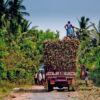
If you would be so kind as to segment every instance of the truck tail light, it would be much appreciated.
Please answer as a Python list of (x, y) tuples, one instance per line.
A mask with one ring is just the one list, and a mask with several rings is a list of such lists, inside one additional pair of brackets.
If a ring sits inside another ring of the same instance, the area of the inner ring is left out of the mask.
[(54, 85), (55, 83), (54, 79), (53, 81), (52, 79), (50, 82), (51, 85)]
[(72, 82), (72, 78), (67, 78), (68, 84), (71, 84)]

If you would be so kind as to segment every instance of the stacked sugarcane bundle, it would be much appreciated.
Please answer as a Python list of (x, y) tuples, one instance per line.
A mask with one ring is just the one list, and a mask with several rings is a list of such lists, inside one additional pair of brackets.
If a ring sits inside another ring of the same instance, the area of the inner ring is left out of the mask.
[(74, 70), (76, 69), (76, 65), (77, 53), (79, 45), (79, 40), (73, 38), (69, 39), (70, 38), (65, 38), (62, 40), (48, 40), (44, 41), (43, 45), (44, 51), (44, 64), (46, 67), (47, 65), (49, 69), (53, 69), (55, 68), (61, 70), (67, 70), (71, 69), (70, 70), (74, 69)]

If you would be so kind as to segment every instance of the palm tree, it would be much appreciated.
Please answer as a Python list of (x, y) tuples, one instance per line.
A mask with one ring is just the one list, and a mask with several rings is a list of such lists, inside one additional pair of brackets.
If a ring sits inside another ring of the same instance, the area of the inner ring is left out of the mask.
[[(0, 29), (2, 26), (2, 21), (3, 23), (2, 18), (3, 17), (5, 16), (5, 18), (8, 17), (8, 11), (9, 1), (11, 0), (5, 0), (7, 1), (3, 0), (0, 0)], [(5, 21), (5, 20), (4, 19), (4, 21)]]
[(5, 29), (7, 29), (7, 32), (10, 33), (16, 34), (18, 31), (20, 26), (20, 28), (21, 32), (25, 32), (28, 28), (30, 24), (31, 23), (27, 23), (29, 22), (22, 17), (25, 15), (29, 15), (29, 13), (25, 12), (26, 9), (24, 5), (22, 5), (23, 0), (0, 0), (0, 28)]
[(98, 27), (98, 32), (100, 35), (100, 22), (99, 20)]
[(21, 23), (22, 28), (22, 32), (24, 32), (28, 31), (29, 28), (31, 24), (31, 22), (27, 21), (29, 20), (23, 19)]
[(92, 24), (88, 25), (90, 19), (85, 17), (86, 16), (82, 16), (80, 19), (79, 21), (78, 19), (78, 21), (80, 28), (76, 28), (78, 33), (78, 39), (81, 40), (86, 40), (87, 37), (89, 40), (90, 36), (90, 31), (88, 29), (93, 25), (90, 25)]
[(97, 40), (99, 45), (100, 45), (100, 22), (99, 20), (98, 27), (96, 27), (94, 23), (91, 22), (91, 24), (93, 27), (94, 28), (90, 31), (94, 34), (95, 34)]
[(9, 3), (10, 0), (5, 0), (7, 1), (3, 0), (0, 0), (0, 16), (5, 13), (7, 13), (7, 10)]
[(16, 17), (18, 21), (19, 24), (21, 21), (22, 18), (23, 20), (23, 15), (28, 15), (29, 17), (29, 13), (23, 11), (27, 10), (26, 9), (24, 5), (22, 5), (23, 0), (12, 0), (14, 1), (10, 1), (9, 4), (10, 8), (9, 6), (9, 14), (11, 14), (11, 17), (14, 18)]
[(80, 20), (78, 20), (80, 28), (81, 29), (88, 29), (88, 28), (92, 26), (90, 25), (88, 25), (88, 23), (90, 19), (89, 18), (85, 18), (85, 16), (82, 16)]
[[(23, 3), (23, 0), (12, 0), (9, 2), (9, 13), (11, 18), (11, 27), (13, 27), (14, 26), (14, 23), (13, 22), (14, 20), (12, 21), (12, 19), (14, 19), (17, 20), (17, 26), (15, 27), (16, 28), (16, 31), (19, 26), (19, 25), (22, 25), (21, 27), (22, 33), (23, 31), (25, 32), (23, 28), (23, 20), (25, 19), (23, 17), (25, 15), (29, 16), (29, 13), (25, 12), (26, 9), (24, 5), (21, 4)], [(28, 24), (29, 23), (24, 21), (24, 23)], [(14, 29), (12, 31), (13, 33), (15, 33), (15, 31), (13, 32)], [(17, 32), (17, 31), (16, 32)]]

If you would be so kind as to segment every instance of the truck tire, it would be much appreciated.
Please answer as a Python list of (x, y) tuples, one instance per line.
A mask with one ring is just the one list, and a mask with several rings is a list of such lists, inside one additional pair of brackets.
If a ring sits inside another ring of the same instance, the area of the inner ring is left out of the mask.
[(47, 92), (52, 91), (53, 90), (53, 86), (49, 84), (51, 83), (48, 81), (46, 81), (45, 87)]
[(72, 86), (72, 91), (76, 91), (76, 86)]
[(70, 91), (70, 86), (68, 84), (68, 91)]
[(53, 90), (53, 86), (51, 85), (49, 85), (49, 91), (52, 91)]

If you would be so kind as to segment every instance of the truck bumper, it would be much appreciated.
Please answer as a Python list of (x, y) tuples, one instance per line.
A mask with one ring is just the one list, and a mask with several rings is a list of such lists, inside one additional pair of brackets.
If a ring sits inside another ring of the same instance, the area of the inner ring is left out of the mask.
[(57, 79), (55, 80), (50, 80), (50, 85), (54, 86), (52, 87), (57, 87), (61, 88), (64, 87), (68, 87), (69, 85), (67, 79)]
[(55, 87), (63, 88), (64, 87), (68, 87), (68, 85), (69, 87), (68, 82), (56, 82), (55, 85)]

